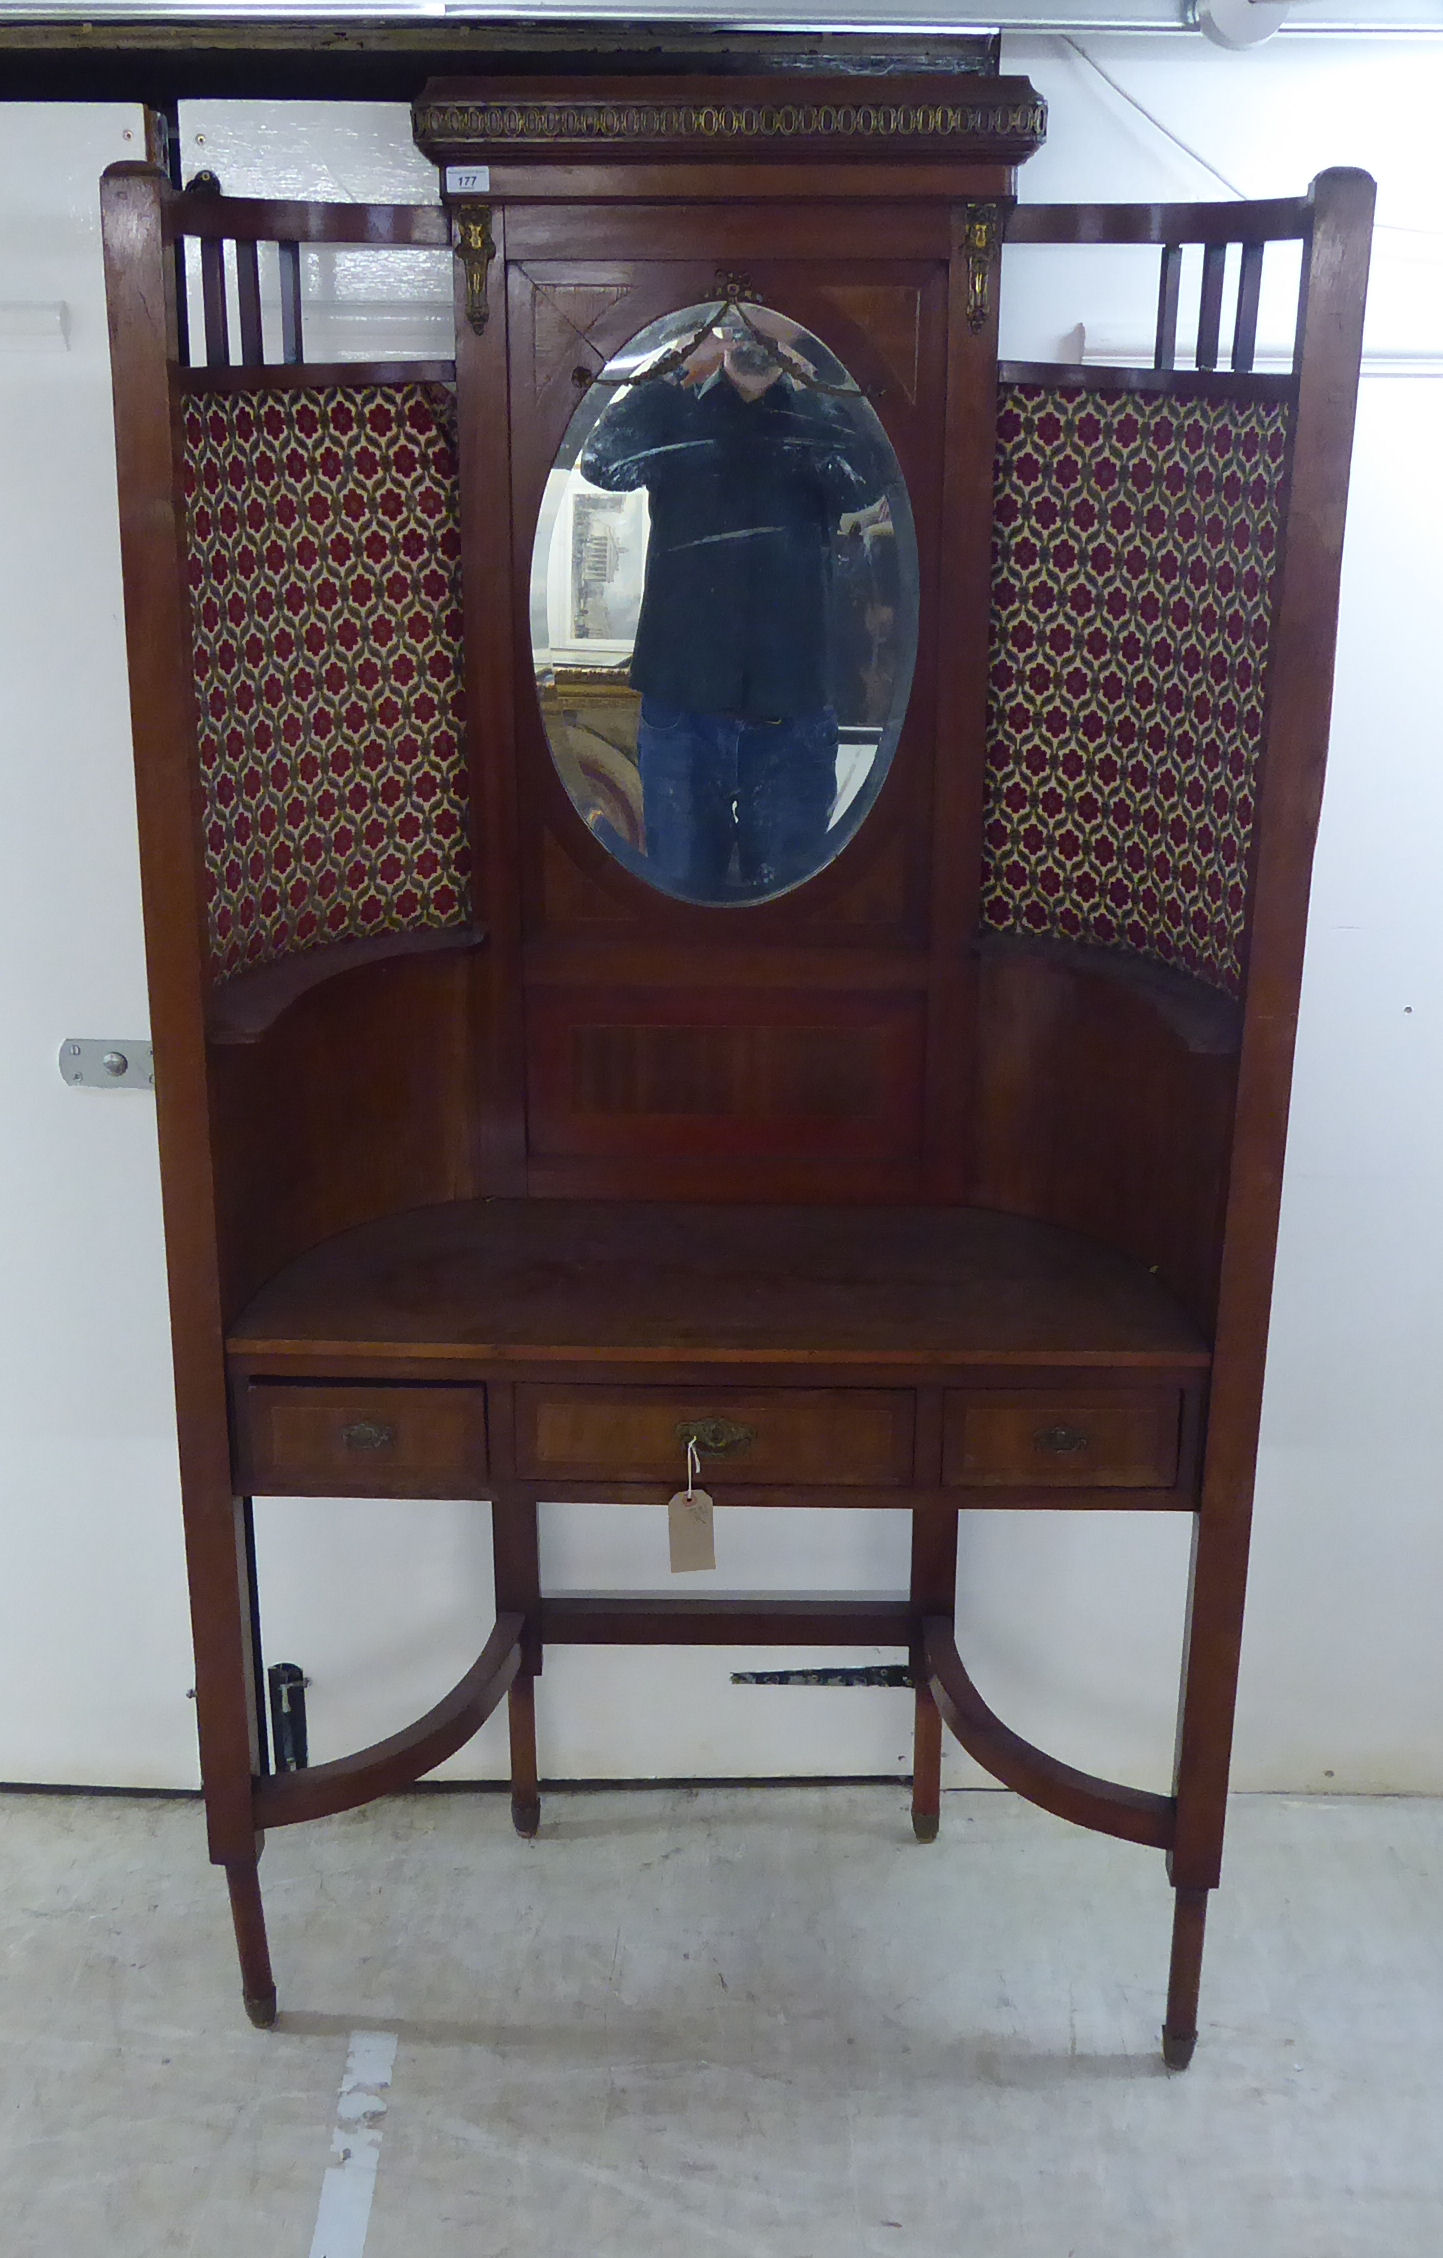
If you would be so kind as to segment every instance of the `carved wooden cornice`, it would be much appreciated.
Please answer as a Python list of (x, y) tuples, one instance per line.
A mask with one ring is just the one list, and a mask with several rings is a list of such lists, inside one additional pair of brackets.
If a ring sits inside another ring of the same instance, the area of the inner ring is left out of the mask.
[(614, 157), (688, 156), (805, 150), (807, 154), (958, 157), (1014, 163), (1033, 153), (1046, 134), (1046, 107), (1026, 79), (963, 80), (841, 80), (780, 95), (774, 79), (755, 95), (744, 80), (662, 91), (655, 81), (582, 94), (542, 93), (496, 82), (434, 82), (412, 111), (417, 146), (439, 162), (553, 156), (581, 149)]

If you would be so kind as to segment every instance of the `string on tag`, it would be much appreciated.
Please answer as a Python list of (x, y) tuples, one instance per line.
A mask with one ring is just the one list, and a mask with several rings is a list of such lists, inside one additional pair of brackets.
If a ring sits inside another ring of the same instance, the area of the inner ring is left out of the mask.
[(713, 1569), (716, 1565), (713, 1526), (713, 1501), (709, 1494), (698, 1482), (701, 1466), (701, 1453), (694, 1435), (685, 1438), (685, 1488), (674, 1494), (669, 1502), (669, 1543), (672, 1572)]

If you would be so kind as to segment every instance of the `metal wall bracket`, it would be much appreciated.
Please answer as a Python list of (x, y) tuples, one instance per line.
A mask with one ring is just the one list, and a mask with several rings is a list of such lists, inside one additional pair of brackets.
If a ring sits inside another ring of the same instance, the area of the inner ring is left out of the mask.
[(61, 1045), (58, 1062), (62, 1078), (73, 1086), (97, 1089), (154, 1090), (153, 1048), (148, 1041), (121, 1039), (68, 1039)]

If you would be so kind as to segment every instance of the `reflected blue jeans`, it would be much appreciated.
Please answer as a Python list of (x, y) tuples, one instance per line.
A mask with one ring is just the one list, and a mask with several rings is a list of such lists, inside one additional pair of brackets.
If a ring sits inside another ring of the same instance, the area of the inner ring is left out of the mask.
[(770, 891), (795, 883), (819, 866), (837, 787), (838, 724), (832, 709), (768, 722), (678, 708), (644, 696), (637, 739), (648, 865), (660, 882), (697, 899), (714, 899), (730, 890)]

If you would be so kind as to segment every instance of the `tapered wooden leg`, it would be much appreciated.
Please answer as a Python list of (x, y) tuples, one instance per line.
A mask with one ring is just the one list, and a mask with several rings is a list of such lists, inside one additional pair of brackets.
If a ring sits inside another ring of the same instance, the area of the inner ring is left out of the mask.
[[(497, 1611), (516, 1612), (526, 1618), (522, 1667), (508, 1694), (512, 1819), (517, 1832), (528, 1839), (538, 1833), (540, 1809), (534, 1686), (542, 1664), (537, 1506), (534, 1494), (520, 1485), (503, 1479), (497, 1483), (492, 1500), (493, 1552)], [(502, 1469), (514, 1465), (514, 1402), (511, 1389), (495, 1386), (489, 1392), (488, 1417), (494, 1462)]]
[[(938, 1838), (940, 1822), (942, 1719), (926, 1680), (920, 1633), (921, 1620), (938, 1614), (952, 1620), (955, 1610), (958, 1539), (958, 1510), (944, 1495), (934, 1495), (913, 1507), (911, 1541), (910, 1599), (915, 1618), (911, 1668), (915, 1691), (913, 1776), (911, 1815), (916, 1840), (930, 1844)], [(941, 1467), (942, 1391), (926, 1388), (918, 1392), (917, 1461), (929, 1480), (939, 1480)]]
[(1176, 1887), (1167, 2011), (1162, 2036), (1163, 2058), (1169, 2068), (1184, 2070), (1192, 2059), (1197, 2037), (1197, 2017), (1205, 1926), (1209, 1893), (1205, 1888)]
[(918, 1842), (936, 1841), (939, 1832), (942, 1735), (942, 1720), (929, 1686), (918, 1676), (915, 1695), (913, 1783), (911, 1811), (913, 1829)]
[(244, 2003), (251, 2022), (261, 2029), (273, 2025), (277, 2011), (277, 1994), (272, 1972), (256, 1859), (226, 1864), (225, 1868), (241, 1971)]
[(508, 1696), (511, 1779), (511, 1808), (514, 1827), (521, 1836), (531, 1838), (537, 1833), (540, 1821), (540, 1805), (535, 1717), (534, 1677), (523, 1673), (514, 1681)]
[(1162, 2051), (1170, 2068), (1186, 2068), (1195, 2046), (1203, 1940), (1209, 1892), (1220, 1880), (1246, 1578), (1250, 1508), (1251, 1461), (1234, 1479), (1221, 1463), (1225, 1458), (1216, 1433), (1211, 1440), (1202, 1507), (1195, 1519), (1174, 1782), (1177, 1821), (1167, 1864), (1175, 1899), (1169, 1996)]
[[(196, 1707), (210, 1859), (226, 1871), (247, 2014), (258, 2027), (268, 2027), (275, 2019), (276, 1999), (257, 1872), (261, 1843), (254, 1817), (254, 1781), (266, 1771), (258, 1610), (249, 1501), (230, 1494), (227, 1468), (216, 1466), (213, 1481), (188, 1476), (183, 1488), (196, 1660)], [(224, 1445), (223, 1417), (218, 1432)]]

